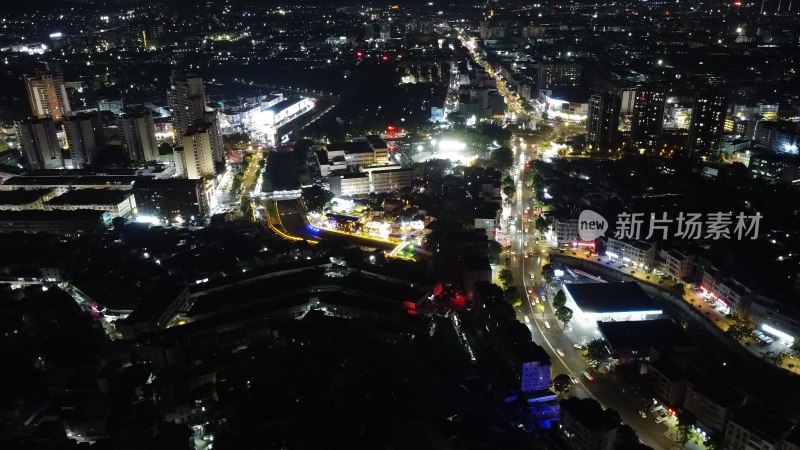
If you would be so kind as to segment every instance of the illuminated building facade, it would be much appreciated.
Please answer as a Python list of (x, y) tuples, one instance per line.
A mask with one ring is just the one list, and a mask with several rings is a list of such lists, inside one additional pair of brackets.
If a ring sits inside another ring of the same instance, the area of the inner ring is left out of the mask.
[(715, 151), (719, 148), (720, 140), (723, 130), (725, 122), (725, 115), (727, 107), (727, 95), (707, 91), (696, 93), (694, 103), (692, 110), (691, 121), (689, 131), (688, 148), (691, 153), (698, 150)]
[(38, 71), (32, 75), (26, 75), (24, 79), (32, 114), (39, 118), (44, 118), (49, 117), (58, 122), (62, 120), (71, 110), (69, 101), (66, 92), (66, 88), (62, 74), (42, 71)]
[(635, 93), (632, 116), (631, 129), (631, 146), (633, 150), (642, 152), (653, 153), (657, 151), (660, 145), (663, 127), (665, 104), (666, 97), (664, 91), (659, 89), (637, 88)]
[(586, 127), (587, 131), (587, 144), (591, 144), (594, 149), (607, 150), (617, 137), (618, 120), (621, 103), (621, 99), (617, 96), (606, 92), (602, 92), (604, 93), (592, 95), (589, 103), (588, 118)]

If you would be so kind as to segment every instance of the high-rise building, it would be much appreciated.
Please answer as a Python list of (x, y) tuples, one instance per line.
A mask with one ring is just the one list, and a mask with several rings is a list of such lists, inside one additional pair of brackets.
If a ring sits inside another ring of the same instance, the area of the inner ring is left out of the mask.
[(633, 109), (633, 115), (631, 125), (631, 145), (634, 150), (653, 153), (657, 150), (661, 140), (663, 124), (666, 96), (664, 91), (659, 89), (637, 88), (635, 95)]
[(138, 111), (126, 113), (118, 118), (118, 126), (121, 132), (125, 147), (131, 160), (143, 162), (148, 161), (154, 161), (159, 159), (159, 154), (158, 147), (155, 136), (155, 127), (151, 111)]
[(196, 179), (214, 175), (214, 164), (211, 138), (211, 134), (206, 126), (196, 125), (189, 128), (183, 136), (182, 140), (183, 150), (175, 153), (175, 159), (180, 159), (180, 164), (176, 161), (176, 167), (181, 167), (183, 171), (179, 174), (189, 179)]
[(216, 162), (224, 162), (225, 160), (224, 146), (220, 122), (217, 112), (208, 112), (205, 117), (205, 127), (209, 132), (211, 144), (213, 159)]
[(709, 91), (696, 92), (693, 106), (689, 131), (688, 147), (690, 154), (695, 151), (700, 150), (716, 151), (719, 147), (721, 135), (724, 127), (727, 105), (727, 96), (722, 94)]
[(34, 118), (23, 121), (15, 122), (15, 129), (27, 167), (31, 169), (58, 169), (64, 167), (64, 161), (61, 146), (56, 135), (56, 128), (52, 119), (48, 118), (39, 119)]
[(63, 117), (69, 114), (71, 110), (62, 74), (42, 71), (38, 71), (32, 75), (25, 75), (24, 79), (32, 113), (35, 116), (39, 118), (51, 117), (55, 121), (61, 121)]
[(380, 25), (380, 39), (383, 40), (389, 40), (391, 37), (391, 23), (389, 22), (381, 22)]
[(591, 145), (595, 149), (606, 150), (617, 140), (618, 120), (621, 105), (621, 101), (620, 97), (606, 92), (600, 94), (592, 95), (590, 99), (587, 124), (587, 143)]
[(72, 166), (76, 168), (82, 168), (96, 162), (99, 150), (104, 143), (104, 137), (101, 119), (98, 113), (82, 113), (72, 116), (66, 116), (63, 126), (66, 136), (72, 162)]
[(574, 87), (579, 85), (582, 69), (580, 65), (576, 63), (566, 62), (540, 62), (537, 67), (537, 88), (539, 91), (561, 87)]
[(191, 74), (186, 74), (180, 71), (173, 71), (170, 80), (170, 88), (168, 94), (168, 102), (172, 114), (174, 126), (176, 142), (180, 143), (188, 128), (199, 122), (201, 123), (205, 121), (205, 112), (206, 100), (203, 83), (203, 79), (199, 75)]

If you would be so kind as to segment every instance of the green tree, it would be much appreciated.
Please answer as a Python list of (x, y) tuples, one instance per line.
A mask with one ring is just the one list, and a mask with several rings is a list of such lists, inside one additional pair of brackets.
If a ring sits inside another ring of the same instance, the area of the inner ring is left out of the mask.
[(589, 342), (588, 342), (585, 348), (586, 357), (591, 360), (598, 361), (603, 361), (607, 359), (611, 356), (608, 350), (605, 342), (601, 339), (595, 339)]
[(544, 264), (541, 269), (541, 273), (542, 277), (548, 285), (553, 282), (554, 276), (554, 270), (551, 264)]
[(252, 203), (250, 199), (245, 195), (240, 196), (240, 209), (242, 213), (244, 216), (248, 216), (252, 215)]
[(490, 157), (490, 161), (493, 167), (502, 172), (508, 171), (513, 165), (513, 153), (511, 149), (507, 147), (500, 147), (493, 150)]
[(516, 192), (515, 186), (511, 185), (507, 185), (502, 188), (504, 196), (505, 195), (508, 199), (513, 198)]
[(495, 264), (499, 263), (500, 258), (500, 254), (502, 251), (502, 246), (498, 242), (493, 240), (489, 240), (487, 244), (488, 246), (488, 256), (490, 263)]
[(751, 336), (752, 330), (747, 324), (743, 323), (736, 323), (731, 325), (726, 332), (729, 336), (738, 341), (742, 341), (747, 339)]
[(328, 190), (317, 185), (313, 185), (308, 187), (302, 188), (302, 192), (301, 196), (307, 210), (315, 212), (322, 212), (326, 205), (333, 199), (334, 195)]
[(674, 285), (672, 289), (672, 292), (679, 297), (683, 298), (685, 294), (685, 286), (684, 284), (679, 282)]
[(566, 374), (558, 374), (553, 379), (553, 386), (556, 391), (561, 393), (565, 393), (569, 391), (572, 385), (572, 381), (570, 377)]
[(509, 286), (511, 287), (506, 288), (503, 293), (505, 301), (514, 307), (518, 307), (522, 306), (522, 300), (520, 292), (518, 288), (514, 286)]
[(554, 297), (552, 303), (554, 308), (558, 309), (558, 308), (566, 306), (565, 305), (567, 300), (566, 295), (563, 290), (559, 290)]
[(506, 268), (502, 268), (498, 274), (498, 278), (504, 286), (508, 287), (514, 285), (513, 275), (512, 271)]
[(697, 419), (695, 415), (689, 411), (685, 410), (677, 413), (678, 426), (677, 427), (680, 439), (682, 444), (686, 444), (689, 438), (690, 433), (692, 426), (696, 424)]
[(536, 219), (535, 224), (535, 228), (541, 233), (542, 233), (546, 232), (549, 225), (548, 221), (543, 217), (541, 216)]
[(556, 309), (555, 314), (556, 318), (563, 323), (564, 329), (566, 326), (573, 317), (573, 311), (569, 308), (565, 306)]

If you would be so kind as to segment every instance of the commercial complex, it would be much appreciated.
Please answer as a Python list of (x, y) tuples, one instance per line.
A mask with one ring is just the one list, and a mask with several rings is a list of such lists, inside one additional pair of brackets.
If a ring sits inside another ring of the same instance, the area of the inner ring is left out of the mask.
[(590, 324), (594, 324), (599, 321), (624, 321), (647, 320), (659, 318), (662, 314), (662, 310), (636, 282), (612, 282), (608, 283), (597, 283), (565, 284), (564, 289), (567, 299), (566, 306), (574, 311), (574, 320), (584, 321)]

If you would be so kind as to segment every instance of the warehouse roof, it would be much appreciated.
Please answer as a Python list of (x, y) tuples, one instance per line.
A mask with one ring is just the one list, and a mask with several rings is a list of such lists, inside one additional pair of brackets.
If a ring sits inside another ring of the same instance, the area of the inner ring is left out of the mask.
[(565, 284), (565, 289), (583, 313), (605, 313), (651, 311), (661, 310), (658, 306), (636, 282), (611, 282), (609, 283), (597, 283)]

